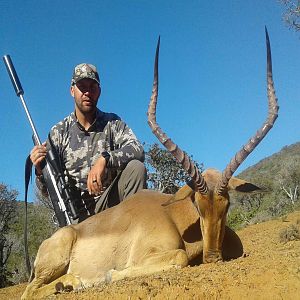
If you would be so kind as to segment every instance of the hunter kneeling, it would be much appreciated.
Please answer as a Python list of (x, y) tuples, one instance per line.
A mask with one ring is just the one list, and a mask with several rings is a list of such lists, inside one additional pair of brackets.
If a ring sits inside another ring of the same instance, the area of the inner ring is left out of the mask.
[(146, 187), (146, 170), (144, 164), (144, 149), (130, 128), (116, 114), (103, 112), (96, 107), (101, 93), (100, 79), (96, 67), (90, 64), (83, 63), (76, 66), (72, 76), (70, 92), (75, 104), (75, 111), (58, 123), (51, 130), (47, 142), (42, 145), (33, 147), (30, 157), (35, 167), (37, 185), (44, 195), (48, 194), (45, 179), (42, 174), (43, 163), (48, 150), (54, 152), (57, 161), (71, 191), (73, 204), (79, 213), (79, 218), (75, 220), (71, 219), (73, 223), (81, 222), (88, 217), (117, 204), (127, 197)]

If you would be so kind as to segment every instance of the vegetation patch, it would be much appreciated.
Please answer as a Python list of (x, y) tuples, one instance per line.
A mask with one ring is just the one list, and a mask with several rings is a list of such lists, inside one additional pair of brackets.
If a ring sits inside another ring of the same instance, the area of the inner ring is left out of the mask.
[(300, 240), (300, 229), (293, 224), (288, 227), (280, 231), (279, 235), (280, 239), (280, 242), (285, 243), (290, 242), (288, 241), (293, 241)]

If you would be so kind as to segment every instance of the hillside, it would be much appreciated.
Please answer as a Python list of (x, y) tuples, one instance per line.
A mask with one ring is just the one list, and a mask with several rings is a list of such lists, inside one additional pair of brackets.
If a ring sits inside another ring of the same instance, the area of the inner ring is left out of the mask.
[(254, 224), (274, 218), (290, 212), (300, 207), (299, 187), (300, 185), (300, 142), (286, 146), (276, 153), (264, 159), (240, 173), (237, 177), (247, 180), (262, 188), (262, 192), (249, 195), (244, 195), (240, 193), (233, 193), (231, 197), (231, 208), (228, 219), (228, 224), (235, 229), (241, 228), (250, 224)]
[[(50, 299), (72, 300), (77, 299), (150, 299), (249, 299), (289, 299), (293, 300), (299, 298), (300, 292), (300, 212), (297, 211), (283, 218), (249, 226), (238, 232), (244, 247), (244, 256), (231, 261), (212, 264), (208, 264), (160, 273), (150, 276), (146, 276), (133, 279), (127, 279), (110, 284), (105, 284), (89, 290), (54, 296)], [(25, 284), (3, 289), (0, 289), (0, 299), (19, 299), (25, 288)]]
[(280, 151), (260, 161), (256, 164), (248, 168), (239, 174), (238, 178), (239, 177), (249, 180), (258, 180), (255, 178), (260, 178), (271, 179), (268, 181), (274, 180), (277, 174), (281, 172), (284, 168), (292, 163), (295, 167), (298, 166), (300, 167), (300, 142), (297, 143), (283, 147)]

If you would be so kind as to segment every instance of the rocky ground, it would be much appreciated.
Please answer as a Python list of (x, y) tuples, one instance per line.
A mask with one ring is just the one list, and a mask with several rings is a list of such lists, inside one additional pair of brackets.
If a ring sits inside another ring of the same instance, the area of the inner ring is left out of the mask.
[[(244, 246), (244, 256), (228, 262), (203, 265), (165, 272), (154, 275), (124, 280), (84, 291), (67, 293), (53, 296), (48, 299), (180, 299), (288, 299), (300, 299), (300, 213), (299, 211), (282, 218), (250, 226), (238, 232)], [(0, 299), (19, 299), (25, 288), (25, 284), (2, 289), (0, 289)]]

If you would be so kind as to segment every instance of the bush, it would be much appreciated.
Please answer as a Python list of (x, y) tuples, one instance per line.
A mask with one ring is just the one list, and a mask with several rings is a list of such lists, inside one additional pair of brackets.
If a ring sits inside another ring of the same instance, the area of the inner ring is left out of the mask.
[(300, 240), (300, 232), (299, 228), (298, 228), (294, 225), (290, 225), (290, 226), (282, 230), (281, 231), (279, 234), (280, 242), (285, 243), (289, 242), (290, 241)]

